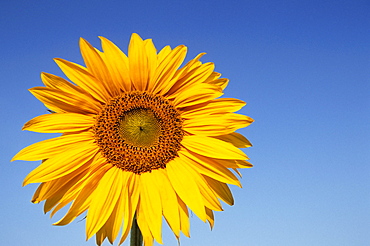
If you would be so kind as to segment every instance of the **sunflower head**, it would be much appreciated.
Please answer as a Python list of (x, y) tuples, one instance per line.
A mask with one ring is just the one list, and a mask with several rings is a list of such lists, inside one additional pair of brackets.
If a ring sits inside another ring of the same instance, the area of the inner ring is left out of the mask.
[(168, 162), (178, 156), (177, 153), (181, 147), (181, 141), (184, 134), (182, 128), (182, 120), (178, 111), (171, 105), (169, 101), (159, 95), (151, 95), (145, 92), (134, 91), (130, 93), (124, 93), (120, 96), (113, 98), (110, 102), (97, 117), (96, 122), (93, 129), (96, 141), (104, 156), (115, 166), (125, 171), (129, 171), (138, 174), (160, 168), (165, 168)]
[(145, 246), (152, 245), (154, 239), (161, 244), (162, 215), (176, 237), (180, 238), (180, 232), (189, 237), (189, 207), (202, 221), (208, 221), (212, 227), (214, 220), (213, 211), (222, 211), (221, 200), (231, 206), (234, 202), (228, 184), (240, 186), (239, 180), (231, 170), (240, 175), (237, 169), (251, 167), (244, 152), (239, 149), (251, 146), (250, 142), (242, 135), (234, 131), (252, 124), (253, 120), (249, 117), (235, 113), (245, 105), (243, 101), (231, 98), (221, 97), (229, 81), (214, 71), (214, 63), (201, 63), (202, 53), (182, 66), (187, 50), (183, 45), (173, 48), (166, 46), (158, 52), (150, 39), (142, 40), (138, 34), (132, 34), (127, 56), (108, 39), (101, 37), (102, 51), (94, 48), (84, 39), (79, 40), (85, 67), (59, 58), (54, 60), (70, 81), (48, 73), (42, 73), (41, 78), (45, 86), (30, 89), (31, 93), (54, 113), (38, 116), (25, 124), (24, 130), (46, 133), (62, 133), (61, 136), (36, 143), (21, 150), (12, 160), (44, 161), (24, 179), (24, 185), (31, 183), (41, 183), (31, 200), (36, 203), (45, 201), (44, 211), (53, 214), (70, 203), (69, 212), (55, 225), (66, 225), (86, 211), (86, 229), (87, 239), (95, 235), (98, 246), (107, 238), (112, 244), (121, 230), (120, 245), (125, 240), (135, 218), (143, 236)]

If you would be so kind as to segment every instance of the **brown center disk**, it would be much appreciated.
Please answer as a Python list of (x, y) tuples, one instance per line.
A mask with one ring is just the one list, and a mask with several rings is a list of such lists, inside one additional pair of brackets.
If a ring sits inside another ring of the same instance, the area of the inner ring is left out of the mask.
[(179, 113), (169, 101), (158, 95), (151, 95), (145, 92), (130, 92), (122, 95), (111, 100), (97, 117), (94, 127), (95, 139), (103, 154), (106, 158), (108, 162), (124, 170), (138, 174), (150, 171), (154, 169), (165, 168), (167, 163), (179, 155), (177, 153), (181, 147), (180, 143), (183, 137), (182, 120)]

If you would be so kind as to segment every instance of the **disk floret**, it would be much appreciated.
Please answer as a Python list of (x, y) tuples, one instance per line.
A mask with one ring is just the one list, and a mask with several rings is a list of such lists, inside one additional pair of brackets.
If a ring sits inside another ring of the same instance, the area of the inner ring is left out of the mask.
[(135, 91), (113, 98), (96, 118), (96, 122), (93, 128), (95, 135), (95, 140), (108, 162), (124, 170), (138, 174), (150, 171), (154, 169), (165, 168), (167, 163), (179, 155), (177, 153), (181, 147), (180, 143), (183, 137), (182, 120), (179, 113), (173, 105), (167, 100), (161, 96)]

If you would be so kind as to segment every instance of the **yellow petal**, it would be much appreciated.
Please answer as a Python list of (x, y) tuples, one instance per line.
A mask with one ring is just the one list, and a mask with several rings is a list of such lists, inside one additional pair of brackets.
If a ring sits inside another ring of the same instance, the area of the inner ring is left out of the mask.
[(46, 133), (60, 133), (75, 132), (85, 130), (92, 127), (96, 120), (91, 116), (81, 114), (71, 113), (54, 113), (52, 114), (45, 114), (34, 118), (27, 122), (22, 129), (23, 130), (33, 131), (37, 132)]
[(89, 107), (92, 108), (96, 109), (97, 111), (101, 110), (102, 106), (102, 104), (98, 101), (91, 97), (89, 93), (88, 93), (80, 87), (75, 85), (74, 85), (68, 81), (60, 77), (50, 74), (42, 72), (41, 74), (41, 78), (44, 84), (49, 88), (64, 92), (70, 94), (74, 95), (73, 97), (79, 98), (80, 100), (84, 100), (90, 103)]
[(61, 153), (68, 149), (77, 148), (81, 145), (85, 144), (85, 141), (90, 142), (93, 138), (92, 132), (80, 132), (82, 133), (65, 135), (55, 138), (49, 139), (36, 143), (24, 148), (13, 157), (12, 161), (17, 160), (21, 160), (34, 161), (46, 159), (50, 158), (57, 154)]
[(80, 39), (80, 49), (85, 63), (89, 72), (100, 82), (101, 86), (101, 87), (105, 88), (106, 93), (110, 95), (111, 97), (115, 95), (111, 92), (115, 90), (115, 88), (112, 84), (112, 78), (108, 69), (100, 54), (101, 53), (88, 43), (85, 39), (81, 38)]
[(108, 170), (102, 178), (99, 183), (97, 187), (92, 195), (91, 202), (87, 215), (86, 228), (86, 234), (88, 239), (96, 233), (105, 223), (113, 211), (118, 199), (122, 189), (123, 183), (122, 170), (114, 167)]
[(132, 225), (135, 213), (138, 209), (137, 210), (138, 205), (140, 190), (140, 176), (142, 175), (131, 174), (130, 181), (129, 179), (127, 190), (127, 195), (125, 192), (127, 199), (126, 198), (125, 201), (124, 225), (122, 230), (122, 234), (119, 245), (120, 244), (122, 244), (128, 235)]
[(46, 107), (58, 113), (70, 112), (74, 113), (87, 114), (96, 114), (101, 110), (94, 105), (96, 104), (89, 102), (94, 100), (86, 97), (79, 97), (79, 95), (63, 92), (59, 90), (46, 87), (37, 87), (30, 89), (30, 92), (38, 99), (45, 104)]
[(152, 234), (147, 223), (146, 215), (147, 215), (146, 211), (142, 209), (140, 205), (138, 207), (137, 219), (137, 223), (142, 234), (144, 243), (144, 246), (151, 246), (153, 245), (153, 241), (154, 239)]
[[(77, 187), (76, 185), (73, 185), (63, 196), (58, 203), (57, 205), (50, 209), (53, 209), (50, 214), (50, 218), (52, 218), (59, 210), (63, 208), (67, 205), (74, 201), (78, 196), (82, 188), (81, 186)], [(48, 208), (45, 207), (44, 209), (45, 211), (49, 211)], [(86, 176), (81, 179), (86, 180)]]
[(152, 93), (156, 94), (160, 93), (163, 94), (167, 93), (172, 87), (177, 80), (174, 76), (177, 70), (180, 66), (184, 60), (187, 52), (187, 47), (180, 45), (171, 51), (161, 62), (156, 70), (156, 74), (154, 76), (155, 86)]
[(99, 149), (91, 142), (90, 144), (86, 143), (78, 148), (67, 150), (63, 153), (56, 155), (52, 158), (48, 159), (35, 169), (27, 175), (24, 181), (23, 185), (26, 185), (30, 183), (34, 183), (45, 182), (59, 178), (68, 174), (76, 170), (87, 163), (96, 153)]
[(106, 165), (93, 172), (89, 178), (83, 182), (82, 188), (66, 214), (63, 218), (53, 225), (65, 225), (71, 222), (78, 216), (88, 209), (91, 202), (91, 195), (95, 190), (99, 183), (99, 182), (105, 174), (113, 166)]
[(192, 118), (184, 120), (183, 124), (184, 130), (193, 135), (216, 136), (229, 134), (233, 133), (237, 129), (245, 127), (251, 124), (254, 121), (249, 117), (233, 113), (226, 113), (222, 114), (206, 115), (201, 115), (193, 116)]
[(214, 224), (214, 215), (212, 210), (208, 208), (206, 208), (207, 220), (209, 222), (211, 229), (213, 228)]
[(209, 84), (219, 86), (223, 89), (221, 90), (225, 90), (225, 89), (227, 86), (229, 82), (229, 79), (223, 78), (222, 79), (218, 79), (213, 81), (208, 82)]
[(201, 64), (203, 63), (199, 61), (201, 57), (202, 57), (207, 53), (203, 52), (201, 53), (200, 53), (193, 59), (188, 62), (184, 67), (183, 72), (182, 70), (183, 76), (180, 77), (182, 78), (191, 71), (195, 69), (199, 69), (202, 65), (204, 67), (199, 70), (201, 70), (205, 67), (210, 66), (212, 66), (212, 63)]
[(192, 78), (196, 77), (203, 72), (205, 67), (207, 71), (208, 70), (207, 66), (211, 65), (211, 63), (202, 66), (202, 62), (198, 61), (202, 56), (206, 54), (207, 53), (199, 53), (195, 58), (191, 60), (180, 69), (177, 70), (174, 77), (177, 77), (178, 79), (174, 85), (170, 90), (168, 94), (171, 95), (175, 95), (177, 91), (181, 90), (181, 85), (191, 77)]
[[(204, 83), (207, 77), (211, 74), (214, 69), (214, 63), (207, 63), (203, 64), (197, 60), (202, 54), (200, 56), (194, 59), (193, 63), (187, 63), (183, 69), (179, 70), (180, 75), (178, 75), (178, 79), (169, 92), (169, 98), (177, 98), (180, 94), (190, 90), (196, 85), (200, 83)], [(208, 85), (212, 86), (209, 83)]]
[[(58, 193), (54, 196), (47, 199), (44, 204), (44, 213), (45, 213), (49, 212), (52, 208), (56, 206), (62, 198), (64, 194), (65, 193), (62, 193), (63, 191), (66, 192), (66, 190), (60, 190), (62, 191)], [(70, 200), (69, 202), (71, 202)]]
[(230, 159), (243, 160), (248, 159), (246, 155), (239, 149), (235, 147), (231, 144), (214, 138), (203, 136), (198, 136), (192, 135), (194, 136), (184, 136), (181, 144), (187, 149), (191, 151), (207, 157), (222, 159)]
[(239, 114), (233, 113), (227, 113), (229, 114), (225, 114), (224, 116), (228, 122), (228, 123), (230, 126), (230, 128), (235, 130), (249, 126), (250, 124), (254, 122), (255, 121), (251, 118), (247, 116)]
[[(213, 178), (222, 182), (228, 183), (242, 187), (237, 177), (229, 170), (225, 167), (218, 163), (221, 160), (205, 157), (197, 154), (193, 152), (187, 151), (183, 151), (179, 152), (179, 156), (183, 157), (189, 164), (193, 168), (198, 172), (202, 174)], [(227, 161), (235, 161), (233, 160), (224, 160)]]
[(168, 176), (170, 180), (173, 187), (178, 195), (190, 208), (201, 220), (206, 221), (206, 216), (204, 204), (203, 199), (198, 186), (194, 179), (194, 172), (191, 168), (187, 167), (187, 164), (180, 158), (176, 158), (168, 163), (166, 168), (167, 170)]
[(144, 246), (153, 246), (154, 241), (153, 243), (153, 237), (149, 236), (144, 236), (146, 237), (143, 237)]
[(235, 172), (236, 173), (238, 174), (241, 179), (242, 175), (238, 169), (236, 168), (232, 168)]
[(87, 168), (81, 168), (69, 174), (58, 179), (47, 182), (48, 186), (44, 191), (37, 199), (42, 200), (47, 199), (44, 206), (44, 212), (46, 213), (50, 211), (57, 203), (63, 202), (63, 197), (76, 182), (85, 176), (87, 172)]
[(146, 90), (151, 91), (156, 82), (155, 78), (155, 74), (157, 71), (157, 62), (158, 64), (157, 58), (157, 54), (156, 49), (151, 39), (146, 39), (148, 40), (144, 40), (144, 45), (147, 56), (148, 62), (148, 83), (146, 87)]
[(116, 89), (118, 93), (120, 89), (124, 91), (131, 91), (131, 82), (129, 74), (129, 61), (127, 57), (117, 46), (107, 39), (103, 37), (99, 37), (101, 40), (104, 53), (102, 56), (106, 64), (106, 65), (109, 70), (112, 77), (112, 81)]
[(148, 172), (141, 174), (140, 202), (140, 206), (145, 213), (146, 222), (152, 234), (156, 241), (162, 244), (161, 232), (162, 222), (162, 203), (160, 197), (160, 191), (157, 185), (157, 180), (161, 177), (157, 170), (152, 170), (152, 172)]
[(178, 197), (179, 211), (180, 218), (180, 222), (181, 230), (185, 236), (190, 237), (190, 225), (188, 209), (185, 203)]
[[(252, 165), (250, 162), (243, 160), (236, 160), (236, 163), (237, 167), (231, 167), (234, 168), (249, 168), (253, 167), (253, 163)], [(224, 165), (227, 167), (230, 167), (228, 166)]]
[(127, 199), (130, 199), (127, 194), (128, 194), (128, 190), (129, 184), (131, 177), (133, 174), (129, 172), (121, 172), (122, 174), (122, 188), (120, 196), (117, 201), (116, 205), (111, 215), (104, 226), (106, 234), (110, 243), (113, 244), (113, 242), (117, 236), (123, 223), (124, 214), (128, 212), (125, 208), (125, 204)]
[(52, 181), (46, 182), (45, 182), (41, 184), (35, 192), (31, 201), (33, 203), (38, 203), (48, 198), (49, 196), (45, 195), (49, 192), (51, 186), (52, 187), (53, 185), (55, 180)]
[(205, 80), (205, 83), (210, 83), (220, 78), (221, 76), (221, 74), (217, 72), (212, 72), (210, 76)]
[[(69, 196), (65, 198), (65, 193), (61, 198), (57, 198), (59, 197), (59, 193), (57, 197), (53, 197), (50, 199), (53, 199), (49, 201), (50, 198), (46, 200), (44, 207), (44, 212), (46, 213), (53, 209), (51, 214), (50, 212), (50, 218), (52, 218), (55, 214), (58, 211), (63, 208), (67, 205), (71, 203), (77, 196), (77, 192), (73, 192), (74, 196)], [(67, 190), (66, 194), (68, 192)]]
[(96, 236), (96, 244), (100, 246), (104, 241), (106, 237), (105, 228), (103, 227), (102, 229), (97, 232), (95, 238)]
[(178, 239), (180, 236), (180, 221), (178, 204), (177, 197), (176, 193), (173, 188), (168, 177), (166, 169), (158, 169), (158, 173), (159, 177), (157, 181), (157, 186), (159, 187), (161, 200), (162, 201), (163, 215), (174, 234)]
[(192, 161), (189, 159), (185, 159), (187, 158), (179, 157), (183, 160), (188, 163), (187, 167), (189, 167), (196, 172), (192, 172), (192, 176), (198, 187), (200, 192), (201, 192), (205, 206), (213, 210), (218, 211), (223, 211), (222, 207), (216, 196), (203, 177), (194, 166)]
[(80, 193), (87, 181), (88, 180), (90, 180), (91, 176), (95, 176), (95, 173), (99, 173), (106, 168), (107, 168), (106, 160), (102, 157), (100, 153), (99, 152), (90, 160), (91, 164), (89, 164), (89, 169), (86, 170), (81, 177), (77, 179), (77, 180), (63, 196), (63, 197), (57, 206), (55, 206), (49, 217), (53, 217), (60, 209), (64, 207), (72, 201), (77, 199)]
[(234, 200), (231, 192), (227, 184), (220, 182), (214, 179), (207, 176), (204, 176), (204, 177), (208, 184), (213, 190), (220, 199), (226, 203), (230, 205), (232, 205), (234, 204)]
[(241, 109), (246, 103), (243, 101), (237, 99), (229, 98), (220, 98), (202, 104), (198, 104), (193, 106), (194, 107), (187, 107), (186, 110), (181, 115), (182, 118), (189, 119), (194, 117), (199, 116), (229, 112), (235, 112)]
[(188, 90), (183, 91), (183, 92), (178, 94), (174, 100), (173, 102), (176, 107), (178, 108), (182, 108), (191, 106), (206, 102), (214, 99), (223, 95), (223, 94), (219, 88), (205, 83), (200, 83), (202, 84), (197, 84), (193, 86)]
[(196, 69), (202, 66), (202, 62), (198, 60), (206, 53), (199, 53), (195, 58), (191, 60), (184, 66), (176, 71), (173, 77), (173, 81), (175, 81), (170, 89), (167, 93), (168, 98), (174, 98), (176, 97), (178, 92), (182, 89), (181, 85), (190, 77), (194, 78), (195, 77), (200, 73), (203, 71), (200, 69)]
[(192, 135), (205, 136), (216, 136), (221, 135), (228, 134), (234, 131), (234, 129), (230, 129), (228, 124), (227, 118), (222, 115), (204, 115), (200, 116), (194, 117), (190, 119), (184, 120), (183, 124), (183, 128), (184, 130)]
[(146, 89), (149, 79), (148, 57), (147, 56), (144, 44), (144, 42), (138, 34), (132, 34), (128, 50), (129, 66), (129, 71), (131, 80), (136, 90), (141, 91), (147, 90)]
[(73, 82), (87, 92), (93, 97), (103, 103), (108, 102), (110, 97), (108, 93), (101, 82), (96, 79), (85, 67), (79, 65), (59, 58), (55, 58), (54, 60), (67, 77)]
[(44, 85), (48, 87), (48, 88), (60, 90), (67, 93), (74, 94), (85, 94), (86, 92), (81, 88), (58, 76), (51, 74), (43, 72), (41, 74), (42, 83), (43, 81)]
[(215, 138), (231, 143), (236, 147), (239, 148), (244, 148), (251, 147), (252, 145), (249, 141), (248, 139), (247, 139), (241, 134), (234, 132), (232, 133), (220, 136), (216, 136)]
[(33, 196), (31, 202), (34, 203), (38, 203), (42, 201), (44, 199), (39, 199), (41, 191), (42, 193), (44, 189), (44, 186), (48, 183), (41, 183), (38, 187)]
[(160, 50), (160, 53), (159, 51), (157, 57), (158, 63), (159, 65), (168, 55), (171, 51), (172, 50), (170, 46), (168, 45), (166, 46)]
[[(236, 160), (218, 159), (214, 159), (214, 160), (210, 162), (213, 163), (213, 161), (217, 162), (217, 164), (227, 168), (248, 168), (253, 167), (253, 165), (247, 161), (243, 160)], [(201, 159), (205, 159), (207, 157), (203, 157), (194, 153), (191, 154), (194, 155)], [(208, 160), (203, 160), (206, 161)]]

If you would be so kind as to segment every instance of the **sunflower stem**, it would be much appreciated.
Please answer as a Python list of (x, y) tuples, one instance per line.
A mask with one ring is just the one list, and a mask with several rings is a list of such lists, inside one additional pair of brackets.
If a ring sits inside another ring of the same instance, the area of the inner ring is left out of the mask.
[(130, 242), (130, 246), (142, 246), (143, 242), (143, 238), (139, 227), (138, 226), (136, 218), (136, 216), (135, 216), (133, 221), (131, 229)]

